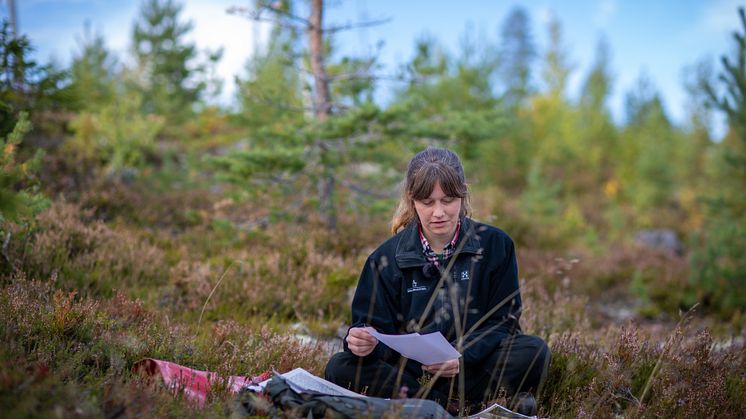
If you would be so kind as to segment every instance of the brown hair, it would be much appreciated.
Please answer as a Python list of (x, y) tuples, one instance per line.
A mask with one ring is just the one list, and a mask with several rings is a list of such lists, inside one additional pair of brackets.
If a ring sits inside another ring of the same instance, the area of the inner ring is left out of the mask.
[(405, 184), (402, 190), (400, 202), (392, 220), (392, 233), (395, 234), (413, 220), (417, 219), (417, 215), (413, 201), (429, 198), (436, 184), (440, 184), (443, 191), (447, 196), (461, 198), (462, 202), (460, 214), (461, 217), (469, 215), (470, 211), (469, 196), (463, 168), (459, 158), (454, 152), (443, 148), (427, 148), (414, 156), (408, 165)]

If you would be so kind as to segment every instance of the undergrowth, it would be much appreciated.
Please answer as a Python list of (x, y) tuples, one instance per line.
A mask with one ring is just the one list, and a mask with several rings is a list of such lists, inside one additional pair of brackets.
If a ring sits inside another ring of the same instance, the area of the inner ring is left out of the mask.
[[(0, 292), (0, 336), (4, 344), (0, 350), (0, 402), (5, 417), (48, 416), (107, 416), (118, 411), (126, 412), (127, 416), (156, 415), (181, 416), (194, 407), (187, 401), (174, 398), (172, 394), (132, 372), (135, 362), (147, 357), (169, 360), (196, 368), (226, 374), (254, 376), (272, 370), (285, 371), (300, 365), (313, 373), (320, 374), (325, 363), (321, 345), (304, 345), (291, 336), (227, 321), (201, 325), (174, 322), (159, 312), (147, 309), (140, 301), (130, 299), (120, 292), (106, 301), (80, 296), (74, 291), (69, 292), (58, 289), (54, 279), (32, 280), (17, 276), (7, 280)], [(209, 400), (206, 409), (219, 416), (229, 413), (229, 396), (226, 392), (220, 398)]]
[[(57, 199), (29, 225), (13, 227), (4, 251), (10, 263), (0, 271), (0, 391), (0, 409), (5, 417), (196, 416), (230, 416), (234, 396), (223, 389), (214, 389), (201, 411), (185, 397), (133, 372), (134, 364), (147, 356), (225, 375), (256, 375), (269, 370), (286, 371), (299, 366), (319, 376), (331, 354), (325, 340), (348, 322), (350, 294), (367, 254), (387, 236), (385, 219), (360, 220), (342, 215), (338, 232), (328, 232), (315, 220), (269, 222), (265, 211), (245, 202), (192, 191), (141, 195), (137, 185), (116, 184), (106, 195), (78, 194), (75, 200)], [(524, 310), (521, 321), (525, 333), (542, 336), (553, 351), (548, 378), (539, 400), (541, 417), (742, 417), (746, 410), (746, 364), (742, 322), (716, 323), (698, 310), (681, 315), (688, 289), (686, 261), (680, 257), (625, 245), (597, 253), (518, 248)], [(634, 302), (637, 309), (627, 320), (602, 315), (598, 307)], [(320, 341), (297, 336), (310, 334)]]

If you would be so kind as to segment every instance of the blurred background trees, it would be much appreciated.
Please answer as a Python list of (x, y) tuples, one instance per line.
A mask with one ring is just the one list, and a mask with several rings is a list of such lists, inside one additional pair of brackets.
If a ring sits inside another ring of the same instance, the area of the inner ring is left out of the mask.
[[(685, 68), (686, 120), (676, 121), (653, 81), (643, 72), (627, 93), (624, 115), (612, 115), (609, 104), (616, 82), (613, 46), (600, 37), (592, 66), (581, 75), (559, 20), (550, 19), (544, 32), (533, 34), (529, 11), (517, 6), (490, 32), (466, 28), (456, 50), (449, 50), (436, 36), (423, 34), (397, 70), (383, 74), (381, 44), (364, 54), (351, 54), (337, 34), (386, 21), (338, 24), (325, 19), (326, 1), (260, 0), (231, 8), (232, 13), (269, 25), (268, 37), (259, 42), (236, 81), (214, 78), (221, 51), (199, 51), (190, 39), (192, 24), (182, 18), (183, 3), (173, 0), (142, 0), (127, 53), (117, 53), (87, 24), (67, 68), (32, 60), (34, 40), (0, 26), (0, 336), (1, 408), (12, 416), (114, 416), (148, 411), (150, 416), (194, 416), (195, 410), (170, 391), (156, 392), (132, 374), (134, 364), (145, 357), (165, 359), (227, 375), (304, 367), (319, 375), (330, 348), (304, 342), (330, 342), (349, 320), (349, 293), (370, 250), (390, 236), (388, 227), (409, 158), (429, 145), (453, 148), (466, 166), (475, 218), (501, 227), (515, 239), (525, 308), (521, 321), (526, 332), (544, 337), (553, 349), (546, 394), (538, 399), (545, 416), (683, 417), (744, 416), (744, 347), (746, 314), (746, 16), (733, 34), (733, 49), (717, 63), (704, 59)], [(206, 416), (226, 416), (233, 396), (222, 390), (208, 397)], [(236, 99), (229, 105), (214, 101), (222, 83), (235, 83)], [(713, 138), (712, 118), (727, 117), (725, 138)], [(580, 79), (577, 93), (567, 84)]]
[[(130, 56), (120, 57), (108, 50), (105, 39), (86, 26), (69, 68), (61, 69), (29, 60), (33, 40), (13, 35), (5, 24), (0, 32), (0, 134), (7, 138), (23, 110), (29, 112), (34, 129), (12, 154), (20, 163), (30, 158), (38, 146), (48, 151), (39, 173), (49, 194), (101, 202), (80, 191), (84, 186), (119, 181), (147, 190), (204, 189), (230, 200), (256, 206), (255, 220), (228, 218), (211, 226), (220, 230), (278, 222), (319, 223), (330, 229), (352, 221), (385, 224), (398, 196), (397, 186), (410, 155), (428, 145), (451, 147), (463, 157), (474, 193), (476, 216), (505, 227), (523, 247), (555, 251), (611, 254), (617, 246), (633, 245), (639, 232), (667, 230), (677, 236), (690, 263), (689, 279), (675, 301), (683, 309), (699, 301), (726, 316), (743, 311), (745, 278), (742, 254), (745, 239), (746, 139), (744, 28), (734, 34), (734, 55), (723, 58), (717, 70), (703, 62), (689, 69), (690, 118), (685, 124), (673, 123), (653, 83), (643, 72), (636, 86), (626, 94), (626, 113), (622, 121), (613, 120), (608, 103), (615, 81), (612, 45), (599, 38), (593, 67), (581, 77), (581, 88), (576, 98), (567, 93), (568, 81), (576, 72), (571, 49), (564, 44), (561, 21), (550, 20), (546, 31), (547, 47), (540, 51), (530, 30), (531, 15), (520, 6), (512, 10), (491, 37), (466, 29), (458, 51), (447, 51), (434, 37), (423, 35), (415, 46), (415, 52), (395, 75), (381, 74), (375, 50), (365, 57), (341, 53), (335, 34), (383, 21), (337, 26), (324, 20), (324, 2), (256, 1), (249, 7), (234, 6), (230, 12), (271, 25), (268, 38), (246, 62), (245, 73), (235, 79), (236, 107), (217, 107), (208, 99), (221, 85), (210, 70), (220, 61), (221, 51), (200, 51), (186, 38), (193, 26), (181, 18), (182, 4), (172, 0), (144, 0), (132, 31)], [(711, 141), (709, 118), (715, 113), (727, 114), (729, 131), (722, 142)], [(183, 223), (198, 223), (203, 210), (183, 209)], [(384, 79), (393, 88), (387, 101), (377, 98)], [(21, 191), (23, 183), (5, 182), (5, 191)], [(643, 281), (644, 294), (656, 287), (655, 281)]]
[(743, 309), (746, 304), (746, 261), (743, 256), (743, 251), (746, 247), (746, 15), (741, 7), (739, 13), (742, 27), (733, 33), (734, 51), (731, 56), (723, 56), (716, 80), (702, 80), (704, 90), (714, 108), (726, 114), (730, 129), (727, 136), (717, 147), (710, 164), (709, 180), (715, 187), (703, 191), (704, 213), (702, 228), (697, 233), (692, 261), (692, 279), (699, 299), (723, 308), (726, 313)]

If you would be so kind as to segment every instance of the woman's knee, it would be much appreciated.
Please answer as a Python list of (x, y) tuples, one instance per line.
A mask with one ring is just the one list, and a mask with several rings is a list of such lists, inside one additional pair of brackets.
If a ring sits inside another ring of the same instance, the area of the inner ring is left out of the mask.
[(346, 373), (350, 368), (350, 359), (351, 353), (344, 351), (334, 354), (329, 360), (325, 369), (325, 379), (329, 381), (336, 382), (342, 380)]
[(547, 344), (540, 337), (528, 335), (518, 335), (513, 337), (502, 345), (502, 349), (506, 355), (503, 355), (506, 363), (517, 369), (530, 374), (534, 372), (541, 372), (545, 369), (551, 355)]
[(538, 336), (522, 335), (524, 341), (523, 346), (526, 353), (525, 357), (533, 369), (544, 369), (548, 363), (551, 357), (551, 352), (548, 346), (544, 340)]

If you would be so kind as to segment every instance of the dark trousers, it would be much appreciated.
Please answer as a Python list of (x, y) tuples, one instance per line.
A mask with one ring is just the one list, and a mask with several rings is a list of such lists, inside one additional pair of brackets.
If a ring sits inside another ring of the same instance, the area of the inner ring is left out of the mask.
[(401, 386), (407, 386), (407, 397), (420, 397), (434, 400), (445, 406), (450, 398), (458, 398), (460, 385), (459, 381), (463, 373), (465, 400), (476, 403), (493, 399), (501, 388), (509, 396), (526, 391), (536, 394), (540, 389), (547, 372), (551, 351), (540, 337), (519, 334), (503, 339), (496, 350), (480, 364), (467, 366), (453, 379), (439, 378), (433, 383), (423, 387), (422, 380), (423, 372), (419, 363), (401, 358), (392, 362), (382, 360), (368, 361), (349, 352), (341, 352), (333, 355), (326, 366), (325, 378), (343, 387), (372, 396), (388, 398), (400, 397)]

